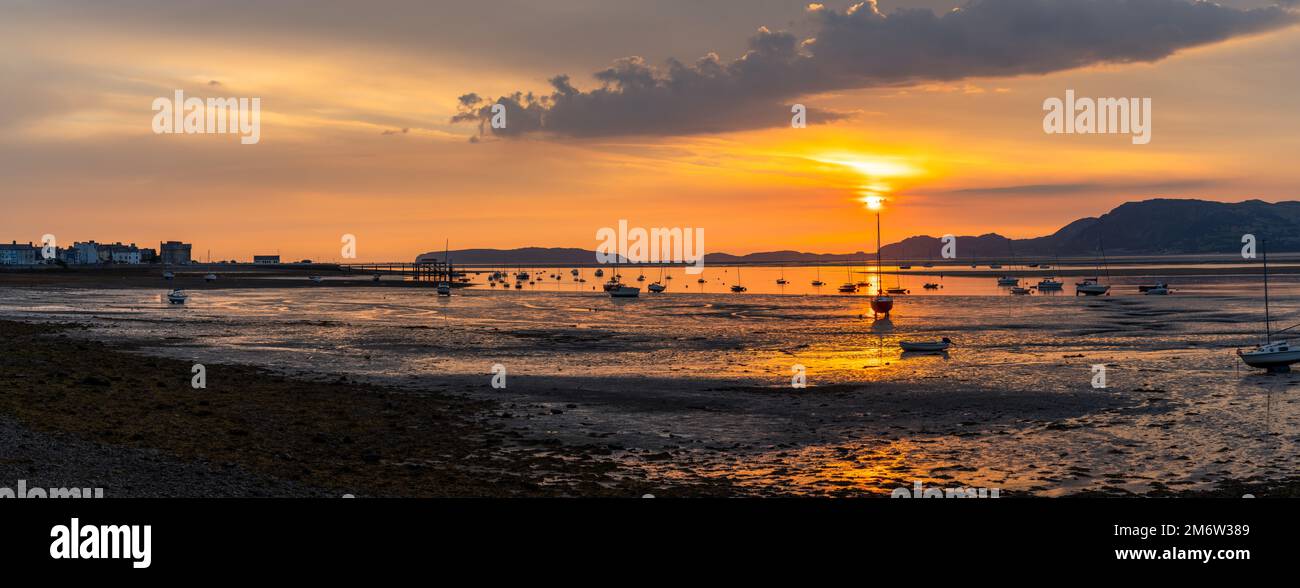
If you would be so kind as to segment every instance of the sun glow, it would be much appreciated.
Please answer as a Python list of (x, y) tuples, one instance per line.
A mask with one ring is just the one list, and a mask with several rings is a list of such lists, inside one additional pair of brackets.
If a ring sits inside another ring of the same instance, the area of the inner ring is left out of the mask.
[(883, 157), (856, 155), (832, 155), (813, 159), (820, 162), (844, 166), (872, 179), (907, 177), (919, 175), (921, 170), (907, 162), (895, 157)]

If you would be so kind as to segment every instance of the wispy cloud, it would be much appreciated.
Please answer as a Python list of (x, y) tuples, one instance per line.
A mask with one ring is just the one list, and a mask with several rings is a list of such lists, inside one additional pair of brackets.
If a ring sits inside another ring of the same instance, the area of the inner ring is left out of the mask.
[[(814, 3), (807, 8), (816, 33), (808, 38), (762, 28), (750, 39), (747, 53), (729, 62), (711, 53), (689, 64), (673, 59), (663, 67), (653, 67), (640, 57), (625, 57), (593, 75), (600, 87), (580, 91), (566, 74), (551, 77), (549, 93), (517, 92), (494, 98), (465, 93), (453, 122), (478, 123), (481, 134), (508, 137), (542, 134), (573, 137), (633, 135), (681, 135), (741, 130), (789, 124), (789, 102), (798, 97), (832, 91), (950, 81), (973, 77), (1000, 77), (1046, 73), (1099, 64), (1157, 61), (1183, 49), (1295, 24), (1298, 14), (1280, 6), (1241, 10), (1208, 2), (1177, 0), (974, 0), (941, 15), (925, 9), (902, 9), (885, 14), (870, 0), (840, 12)], [(488, 125), (493, 103), (506, 106), (507, 126), (498, 130)], [(847, 113), (822, 111), (809, 118), (822, 123), (846, 117)]]
[(1203, 189), (1222, 184), (1224, 180), (1203, 178), (1153, 182), (1098, 182), (1050, 183), (952, 189), (933, 193), (945, 195), (974, 195), (981, 196), (1004, 195), (1027, 195), (1042, 196), (1105, 192), (1144, 193)]

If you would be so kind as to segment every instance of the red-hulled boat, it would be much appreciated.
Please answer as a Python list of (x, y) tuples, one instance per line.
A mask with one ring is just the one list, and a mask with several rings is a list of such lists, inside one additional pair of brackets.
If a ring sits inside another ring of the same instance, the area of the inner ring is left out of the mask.
[(879, 293), (871, 299), (870, 304), (874, 313), (888, 316), (893, 307), (893, 301), (891, 297), (882, 293)]
[(884, 293), (881, 289), (883, 283), (881, 277), (880, 228), (880, 222), (879, 203), (876, 204), (877, 228), (877, 246), (876, 250), (877, 258), (877, 294), (871, 298), (870, 304), (874, 314), (878, 316), (881, 315), (888, 317), (893, 305), (893, 299)]

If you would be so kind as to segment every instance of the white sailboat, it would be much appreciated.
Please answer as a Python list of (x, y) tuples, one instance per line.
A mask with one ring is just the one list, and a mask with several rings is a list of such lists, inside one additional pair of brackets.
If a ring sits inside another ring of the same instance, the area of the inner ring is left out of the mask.
[(613, 298), (634, 298), (639, 297), (640, 288), (624, 285), (621, 281), (621, 276), (618, 272), (617, 263), (614, 267), (614, 275), (605, 286), (605, 291)]
[[(1006, 286), (1019, 287), (1020, 281), (1019, 279), (1008, 275), (1002, 275), (997, 280), (997, 286)], [(1015, 257), (1013, 244), (1011, 239), (1007, 238), (1008, 247), (1011, 257), (1011, 264), (1014, 269), (1015, 266)], [(1001, 268), (1000, 264), (997, 268)]]
[(1249, 351), (1236, 350), (1238, 355), (1244, 363), (1251, 367), (1267, 369), (1271, 373), (1284, 373), (1290, 371), (1290, 365), (1300, 361), (1300, 347), (1294, 346), (1290, 340), (1273, 340), (1274, 334), (1280, 334), (1295, 327), (1290, 327), (1274, 333), (1271, 328), (1271, 321), (1266, 244), (1261, 240), (1264, 268), (1264, 287), (1266, 338), (1264, 343)]
[(436, 286), (437, 296), (451, 296), (450, 270), (449, 257), (449, 239), (445, 242), (444, 265), (444, 270), (448, 272), (446, 278), (438, 283)]
[[(1111, 285), (1100, 283), (1100, 277), (1094, 277), (1092, 278), (1087, 278), (1076, 284), (1076, 295), (1096, 296), (1108, 294)], [(1108, 264), (1105, 259), (1104, 249), (1101, 239), (1101, 228), (1098, 226), (1098, 243), (1099, 253), (1102, 262), (1106, 268), (1107, 277), (1109, 278), (1108, 271)]]

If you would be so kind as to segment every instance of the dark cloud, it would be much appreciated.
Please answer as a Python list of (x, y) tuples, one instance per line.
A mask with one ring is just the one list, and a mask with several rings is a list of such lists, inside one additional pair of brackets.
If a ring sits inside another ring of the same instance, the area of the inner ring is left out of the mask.
[[(1241, 10), (1212, 3), (1183, 0), (974, 0), (941, 15), (926, 9), (901, 9), (885, 15), (872, 0), (840, 12), (818, 6), (808, 9), (817, 31), (808, 40), (762, 28), (749, 41), (747, 53), (729, 62), (711, 53), (690, 64), (671, 59), (661, 68), (652, 67), (639, 57), (622, 58), (593, 75), (600, 86), (586, 91), (575, 88), (566, 74), (551, 78), (549, 94), (517, 93), (493, 99), (470, 94), (461, 97), (460, 110), (452, 122), (478, 122), (481, 134), (511, 137), (540, 133), (580, 137), (638, 134), (675, 135), (739, 130), (789, 124), (791, 106), (799, 97), (822, 92), (967, 78), (1040, 74), (1096, 64), (1158, 61), (1182, 49), (1287, 26), (1296, 22), (1296, 14), (1278, 6)], [(502, 130), (487, 126), (493, 104), (503, 104), (508, 124)], [(844, 113), (809, 110), (809, 124), (839, 119)]]

